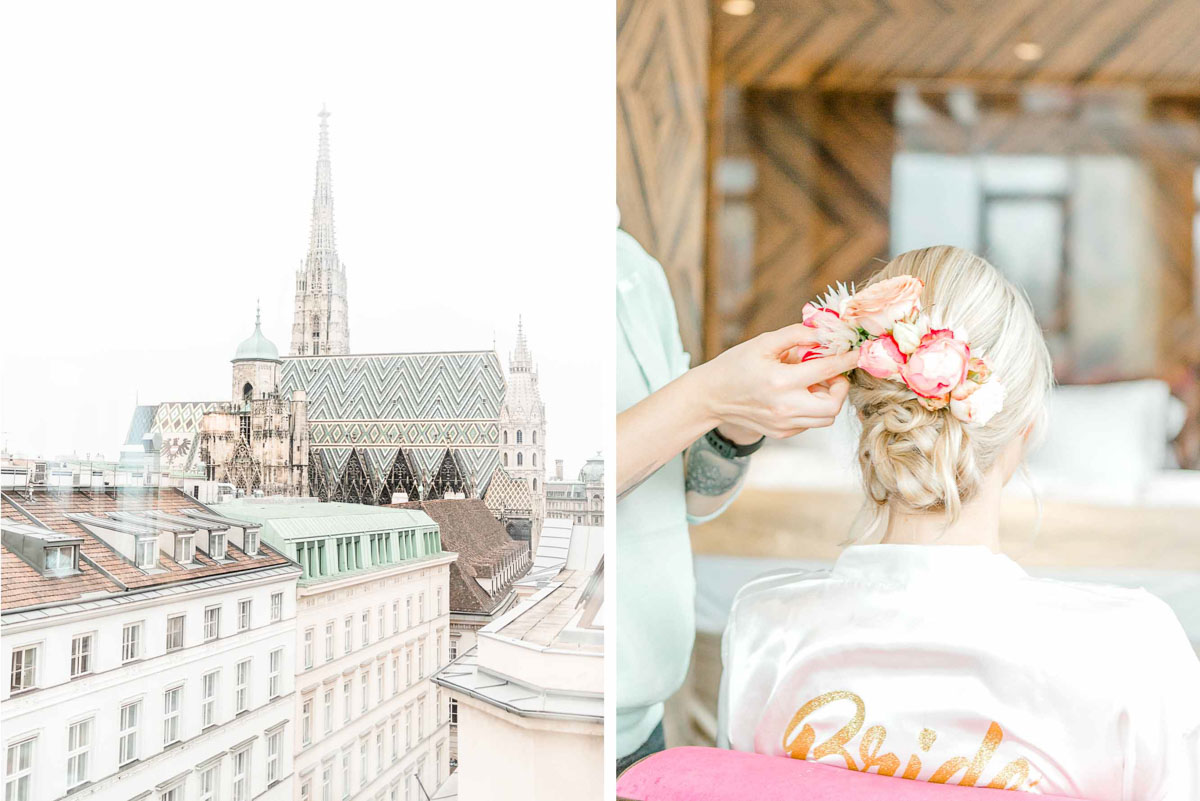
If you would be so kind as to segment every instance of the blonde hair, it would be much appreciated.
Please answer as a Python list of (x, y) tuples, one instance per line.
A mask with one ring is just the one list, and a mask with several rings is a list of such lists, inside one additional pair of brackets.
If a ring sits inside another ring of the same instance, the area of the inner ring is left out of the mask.
[(911, 391), (897, 382), (875, 378), (862, 370), (852, 370), (849, 402), (858, 410), (862, 425), (857, 455), (867, 496), (874, 505), (875, 529), (891, 504), (909, 512), (945, 512), (948, 523), (957, 519), (961, 506), (976, 494), (985, 474), (1005, 447), (1032, 425), (1039, 434), (1043, 427), (1046, 397), (1052, 382), (1051, 358), (1027, 297), (985, 260), (969, 251), (949, 246), (938, 246), (902, 253), (869, 280), (868, 284), (899, 275), (911, 275), (923, 280), (922, 305), (942, 325), (966, 331), (973, 354), (986, 356), (994, 375), (1006, 389), (1004, 407), (985, 426), (967, 427), (946, 410), (930, 411), (919, 404)]

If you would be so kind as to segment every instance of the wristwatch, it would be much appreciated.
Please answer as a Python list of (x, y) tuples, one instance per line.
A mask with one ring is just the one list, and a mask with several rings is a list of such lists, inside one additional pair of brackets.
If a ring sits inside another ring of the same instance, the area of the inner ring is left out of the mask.
[(716, 427), (705, 434), (706, 440), (722, 457), (729, 459), (749, 456), (760, 449), (766, 437), (761, 437), (755, 442), (745, 445), (741, 445), (734, 442), (722, 435)]

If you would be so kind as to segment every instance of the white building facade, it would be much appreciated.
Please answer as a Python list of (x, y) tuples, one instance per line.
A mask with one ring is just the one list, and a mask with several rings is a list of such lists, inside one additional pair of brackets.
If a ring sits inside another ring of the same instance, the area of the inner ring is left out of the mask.
[(545, 501), (547, 516), (567, 519), (578, 525), (604, 526), (604, 463), (600, 453), (587, 460), (579, 473), (576, 481), (563, 480), (561, 460), (556, 462), (555, 475), (546, 482)]
[[(60, 798), (105, 801), (289, 801), (293, 796), (292, 767), (296, 566), (243, 537), (220, 541), (221, 555), (210, 551), (217, 539), (200, 536), (188, 544), (191, 554), (162, 550), (141, 589), (131, 585), (137, 577), (90, 559), (95, 543), (77, 530), (61, 530), (47, 541), (46, 528), (11, 517), (12, 507), (5, 503), (5, 593), (28, 597), (33, 582), (40, 598), (61, 597), (64, 582), (75, 582), (85, 591), (43, 603), (34, 598), (3, 608), (0, 656), (10, 675), (0, 695), (7, 769), (4, 778), (6, 801), (41, 801)], [(69, 549), (65, 554), (29, 556), (38, 543)], [(97, 584), (105, 575), (126, 589)], [(164, 536), (156, 544), (167, 549), (177, 538)]]
[(262, 523), (264, 540), (298, 560), (304, 572), (297, 589), (295, 687), (295, 799), (302, 801), (419, 801), (445, 780), (450, 771), (449, 698), (429, 677), (450, 660), (449, 569), (457, 554), (442, 550), (437, 524), (421, 511), (288, 499), (241, 499), (221, 506), (222, 511)]

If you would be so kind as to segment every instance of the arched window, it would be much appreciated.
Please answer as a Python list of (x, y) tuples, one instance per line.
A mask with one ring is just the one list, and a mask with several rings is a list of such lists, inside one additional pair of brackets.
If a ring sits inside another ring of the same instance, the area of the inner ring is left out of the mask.
[(536, 493), (537, 489), (537, 480), (538, 479), (534, 478), (532, 484), (533, 489)]
[(508, 434), (506, 430), (502, 432), (502, 444), (507, 445), (508, 443)]
[(504, 466), (508, 466), (509, 462), (508, 457), (508, 453), (504, 453), (503, 456), (503, 464)]
[(248, 381), (243, 388), (243, 401), (248, 402), (252, 399), (253, 387)]
[(537, 466), (537, 459), (536, 452), (531, 455), (532, 462), (532, 466)]
[(521, 430), (517, 430), (516, 435), (516, 444), (522, 444), (523, 440), (523, 435)]
[(519, 452), (517, 454), (517, 463), (516, 461), (517, 466), (522, 466), (523, 462), (523, 454)]
[(532, 442), (533, 444), (537, 444), (537, 431), (535, 430), (531, 432), (532, 434)]

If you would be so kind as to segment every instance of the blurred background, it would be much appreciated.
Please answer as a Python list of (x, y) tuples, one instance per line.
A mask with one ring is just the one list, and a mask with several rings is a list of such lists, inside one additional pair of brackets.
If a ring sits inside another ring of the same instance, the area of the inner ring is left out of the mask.
[[(1200, 652), (1200, 9), (1194, 0), (1011, 0), (1002, 4), (956, 0), (618, 0), (618, 198), (622, 226), (664, 265), (672, 290), (685, 346), (697, 364), (745, 338), (798, 321), (801, 305), (834, 281), (863, 281), (893, 255), (917, 247), (949, 243), (981, 253), (1029, 294), (1053, 354), (1057, 381), (1047, 440), (1029, 459), (1030, 482), (1013, 481), (1002, 530), (1003, 550), (1035, 574), (1144, 587), (1170, 603)], [(693, 530), (697, 577), (697, 645), (688, 682), (668, 708), (669, 745), (712, 741), (721, 631), (737, 588), (760, 572), (788, 565), (829, 566), (863, 505), (852, 454), (857, 434), (849, 417), (831, 428), (767, 446), (754, 457), (746, 491), (723, 518)]]

